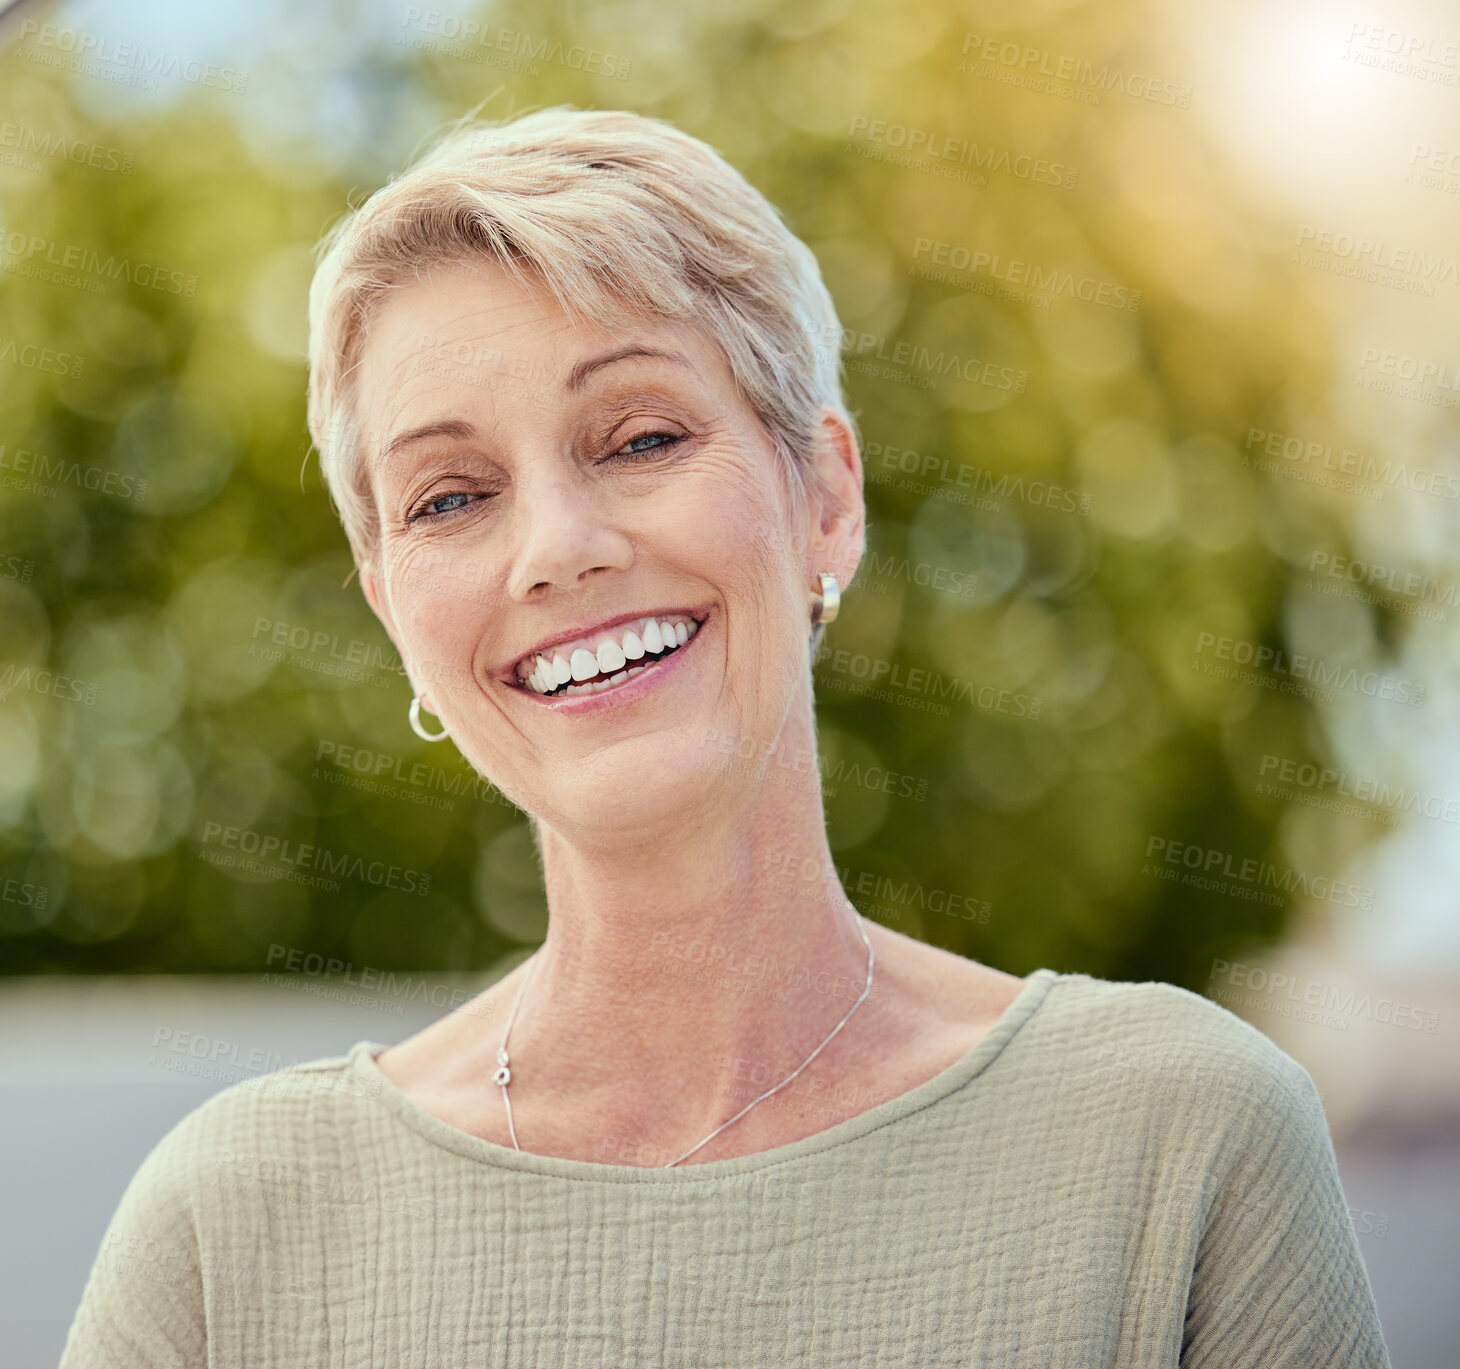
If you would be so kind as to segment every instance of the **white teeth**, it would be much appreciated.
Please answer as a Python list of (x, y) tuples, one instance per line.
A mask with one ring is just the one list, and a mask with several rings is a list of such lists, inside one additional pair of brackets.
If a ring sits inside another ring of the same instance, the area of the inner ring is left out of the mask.
[(593, 687), (588, 684), (569, 684), (563, 692), (568, 695), (579, 694), (589, 692), (593, 692)]
[[(581, 692), (617, 683), (644, 666), (623, 670), (629, 662), (643, 660), (647, 665), (682, 646), (696, 634), (700, 624), (693, 619), (641, 619), (637, 628), (623, 628), (620, 638), (606, 637), (593, 649), (586, 645), (577, 646), (566, 652), (559, 648), (550, 655), (535, 655), (522, 665), (527, 673), (517, 677), (524, 686), (538, 693)], [(588, 684), (599, 675), (607, 678)]]

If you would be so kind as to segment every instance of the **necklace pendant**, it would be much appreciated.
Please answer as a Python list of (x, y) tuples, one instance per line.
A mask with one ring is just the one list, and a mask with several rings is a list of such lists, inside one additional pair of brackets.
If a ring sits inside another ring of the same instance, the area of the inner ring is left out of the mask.
[(497, 1084), (505, 1088), (510, 1081), (511, 1077), (511, 1071), (504, 1065), (496, 1070), (492, 1076), (492, 1081)]

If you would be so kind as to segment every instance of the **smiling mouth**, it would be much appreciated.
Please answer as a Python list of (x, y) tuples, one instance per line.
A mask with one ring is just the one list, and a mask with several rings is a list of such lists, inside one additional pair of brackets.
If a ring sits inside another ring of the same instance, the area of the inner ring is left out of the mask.
[(644, 671), (649, 670), (687, 645), (704, 621), (686, 612), (634, 619), (575, 642), (565, 643), (544, 653), (535, 653), (521, 660), (516, 667), (514, 686), (545, 698), (591, 693), (611, 688)]

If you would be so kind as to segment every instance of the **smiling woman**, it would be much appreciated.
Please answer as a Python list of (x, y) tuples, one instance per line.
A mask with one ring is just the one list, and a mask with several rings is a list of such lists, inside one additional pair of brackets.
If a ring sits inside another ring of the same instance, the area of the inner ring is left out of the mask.
[[(837, 317), (812, 255), (759, 193), (710, 147), (653, 118), (555, 108), (496, 125), (463, 123), (331, 234), (311, 291), (309, 423), (370, 603), (398, 648), (413, 686), (409, 725), (459, 751), (532, 817), (550, 915), (542, 948), (471, 1002), (405, 1042), (371, 1043), (223, 1092), (181, 1122), (145, 1162), (122, 1201), (73, 1327), (66, 1364), (687, 1364), (1382, 1365), (1386, 1359), (1312, 1079), (1262, 1035), (1213, 1003), (1168, 985), (1113, 983), (1041, 968), (1019, 979), (863, 920), (841, 889), (828, 844), (817, 762), (811, 659), (862, 556), (865, 521), (857, 432), (840, 393)], [(701, 949), (698, 973), (656, 951), (669, 941)]]

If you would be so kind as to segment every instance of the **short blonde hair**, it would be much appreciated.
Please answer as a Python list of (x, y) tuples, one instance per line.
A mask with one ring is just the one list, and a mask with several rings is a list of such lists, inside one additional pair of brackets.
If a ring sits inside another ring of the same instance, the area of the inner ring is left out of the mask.
[(372, 319), (385, 295), (428, 268), (483, 260), (544, 282), (570, 317), (612, 327), (638, 317), (688, 321), (700, 327), (721, 350), (742, 393), (769, 434), (800, 494), (817, 485), (809, 459), (821, 405), (833, 407), (857, 431), (842, 395), (839, 319), (813, 253), (786, 225), (777, 209), (713, 148), (662, 120), (630, 112), (555, 106), (496, 122), (462, 119), (405, 171), (344, 216), (323, 239), (309, 294), (308, 423), (330, 493), (358, 563), (373, 564), (379, 545), (379, 525), (351, 382)]

